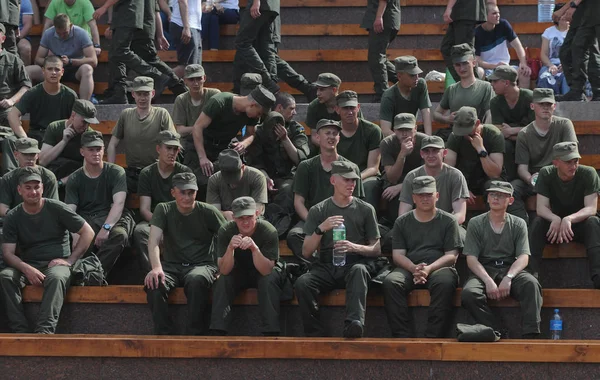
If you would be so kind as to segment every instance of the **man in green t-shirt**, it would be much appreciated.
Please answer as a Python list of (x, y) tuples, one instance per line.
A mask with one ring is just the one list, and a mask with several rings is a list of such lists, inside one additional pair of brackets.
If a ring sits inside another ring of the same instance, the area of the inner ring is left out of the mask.
[(43, 31), (49, 29), (53, 24), (53, 19), (59, 14), (67, 14), (73, 25), (79, 26), (86, 31), (92, 40), (97, 54), (99, 54), (100, 48), (100, 37), (96, 21), (93, 17), (94, 7), (90, 0), (51, 0), (44, 14), (44, 26)]
[[(82, 218), (73, 212), (64, 204), (56, 200), (43, 198), (43, 183), (38, 171), (34, 168), (24, 168), (21, 172), (17, 189), (24, 202), (9, 212), (4, 221), (3, 237), (4, 241), (2, 247), (3, 257), (8, 267), (0, 271), (0, 287), (5, 310), (9, 321), (9, 328), (16, 333), (32, 333), (22, 305), (22, 289), (26, 284), (43, 287), (43, 295), (39, 312), (33, 333), (54, 334), (66, 292), (71, 282), (71, 266), (83, 255), (93, 238), (93, 230)], [(79, 235), (71, 252), (68, 232)], [(19, 246), (19, 255), (15, 253)]]
[[(344, 323), (343, 336), (349, 338), (362, 338), (364, 328), (368, 283), (375, 274), (372, 263), (381, 253), (379, 232), (374, 207), (352, 195), (360, 177), (351, 163), (346, 161), (336, 161), (331, 164), (331, 173), (330, 182), (334, 189), (333, 196), (311, 207), (304, 226), (305, 238), (302, 250), (302, 254), (305, 259), (311, 258), (317, 249), (319, 253), (319, 260), (311, 268), (309, 272), (301, 276), (294, 284), (304, 326), (304, 331), (307, 336), (326, 336), (325, 328), (319, 319), (318, 295), (335, 289), (346, 289), (346, 317)], [(340, 240), (334, 242), (332, 229), (341, 225), (345, 226), (345, 236)], [(343, 262), (333, 262), (333, 249), (344, 254)]]
[(462, 246), (458, 224), (455, 217), (435, 207), (439, 196), (434, 178), (428, 175), (414, 178), (412, 195), (416, 208), (410, 212), (403, 215), (396, 220), (392, 231), (393, 239), (393, 260), (396, 267), (383, 281), (385, 307), (393, 338), (411, 338), (411, 332), (407, 296), (413, 289), (426, 288), (430, 291), (431, 301), (428, 310), (428, 320), (425, 338), (443, 338), (448, 332), (449, 323), (452, 321), (453, 301), (459, 278), (455, 266), (459, 251)]
[(250, 288), (258, 288), (258, 303), (260, 315), (260, 331), (267, 336), (275, 336), (280, 334), (279, 318), (281, 293), (286, 280), (285, 273), (279, 263), (279, 239), (277, 231), (269, 222), (259, 219), (260, 211), (252, 197), (239, 197), (232, 202), (233, 220), (226, 223), (219, 230), (216, 237), (215, 250), (220, 275), (214, 287), (212, 312), (210, 329), (216, 334), (223, 335), (227, 334), (232, 317), (231, 306), (238, 292), (243, 289)]
[(531, 258), (530, 266), (534, 274), (539, 274), (545, 244), (564, 243), (575, 241), (580, 242), (585, 245), (590, 267), (591, 277), (595, 288), (600, 288), (600, 220), (597, 209), (598, 195), (600, 188), (600, 180), (595, 169), (589, 166), (579, 165), (580, 157), (576, 142), (562, 142), (554, 145), (552, 164), (541, 169), (535, 186), (537, 206), (536, 210), (537, 216), (531, 224), (530, 234)]
[(464, 285), (461, 296), (461, 304), (470, 314), (476, 323), (498, 329), (496, 317), (488, 305), (487, 299), (501, 300), (510, 296), (520, 303), (522, 315), (522, 338), (527, 339), (536, 338), (540, 333), (542, 298), (542, 289), (537, 279), (530, 273), (525, 270), (528, 264), (530, 254), (526, 223), (518, 217), (507, 213), (507, 206), (513, 202), (513, 189), (509, 182), (493, 181), (487, 191), (490, 211), (472, 218), (469, 222), (463, 252), (467, 259), (467, 265), (472, 274)]
[(154, 324), (154, 333), (160, 335), (171, 335), (175, 333), (168, 309), (168, 297), (170, 292), (178, 286), (183, 286), (188, 306), (187, 335), (200, 335), (205, 331), (204, 316), (206, 307), (209, 303), (209, 291), (217, 275), (217, 269), (214, 263), (211, 246), (213, 241), (213, 237), (226, 222), (218, 211), (209, 205), (196, 201), (197, 180), (193, 173), (181, 172), (172, 176), (171, 194), (174, 200), (158, 204), (152, 215), (148, 247), (150, 254), (151, 269), (144, 280), (145, 289)]
[(96, 116), (96, 108), (90, 101), (86, 100), (78, 99), (75, 103), (69, 119), (56, 121), (50, 124), (45, 133), (40, 155), (40, 164), (51, 170), (60, 179), (59, 186), (67, 183), (69, 175), (82, 166), (83, 159), (80, 153), (81, 141), (81, 135), (86, 131), (92, 131), (90, 124), (98, 124), (99, 122)]
[(431, 103), (428, 91), (427, 83), (424, 78), (419, 78), (419, 74), (423, 72), (418, 65), (417, 59), (412, 56), (400, 56), (395, 59), (395, 66), (397, 78), (397, 83), (383, 93), (380, 106), (380, 126), (385, 137), (393, 134), (392, 126), (395, 116), (401, 113), (410, 113), (416, 117), (417, 111), (421, 112), (424, 130), (427, 135), (432, 135)]
[(65, 203), (74, 211), (80, 215), (89, 223), (96, 233), (94, 241), (89, 247), (89, 252), (95, 251), (101, 263), (106, 277), (108, 277), (109, 273), (127, 245), (135, 225), (132, 213), (124, 207), (127, 193), (127, 185), (125, 172), (123, 168), (117, 165), (103, 161), (104, 147), (103, 135), (97, 131), (84, 132), (81, 138), (81, 153), (84, 158), (83, 167), (72, 173), (66, 187)]

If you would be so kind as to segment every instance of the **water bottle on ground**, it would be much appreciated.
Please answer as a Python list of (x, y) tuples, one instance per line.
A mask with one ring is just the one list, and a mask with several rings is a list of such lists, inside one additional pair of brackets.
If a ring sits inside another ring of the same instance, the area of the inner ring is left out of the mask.
[(551, 320), (550, 321), (550, 331), (551, 339), (554, 340), (560, 340), (562, 337), (563, 322), (562, 318), (559, 313), (559, 309), (555, 309), (554, 314)]
[(555, 4), (554, 0), (538, 0), (538, 22), (552, 22), (552, 15), (554, 11)]
[(334, 244), (333, 253), (333, 266), (344, 266), (346, 263), (346, 252), (335, 248), (335, 244), (337, 241), (346, 240), (346, 231), (345, 227), (343, 223), (342, 223), (336, 227), (334, 227), (333, 232), (333, 240)]

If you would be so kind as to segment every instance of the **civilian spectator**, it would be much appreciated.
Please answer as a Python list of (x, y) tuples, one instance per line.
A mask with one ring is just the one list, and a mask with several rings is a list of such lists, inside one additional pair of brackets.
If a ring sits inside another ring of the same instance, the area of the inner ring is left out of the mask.
[(31, 28), (33, 25), (33, 11), (32, 7), (31, 0), (21, 0), (20, 14), (19, 27), (19, 40), (17, 44), (18, 54), (21, 59), (25, 65), (31, 65), (31, 45), (29, 35)]
[(212, 1), (213, 5), (212, 10), (208, 2), (203, 6), (202, 25), (202, 38), (204, 42), (205, 49), (213, 50), (215, 51), (219, 49), (220, 25), (223, 24), (237, 24), (239, 21), (239, 0), (220, 0)]

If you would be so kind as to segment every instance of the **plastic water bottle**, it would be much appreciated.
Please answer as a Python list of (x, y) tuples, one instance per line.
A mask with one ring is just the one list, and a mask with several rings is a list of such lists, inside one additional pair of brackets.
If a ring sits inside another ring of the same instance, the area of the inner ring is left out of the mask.
[(554, 0), (538, 0), (538, 22), (552, 22), (552, 15), (554, 11), (555, 4)]
[(334, 227), (333, 232), (333, 240), (334, 244), (333, 253), (333, 266), (344, 266), (346, 263), (346, 252), (335, 248), (335, 244), (337, 241), (346, 240), (346, 231), (345, 227), (343, 223), (342, 223), (336, 227)]
[(551, 320), (550, 321), (550, 331), (551, 339), (554, 340), (560, 340), (562, 336), (563, 325), (563, 321), (562, 318), (559, 313), (559, 309), (555, 309), (554, 314)]

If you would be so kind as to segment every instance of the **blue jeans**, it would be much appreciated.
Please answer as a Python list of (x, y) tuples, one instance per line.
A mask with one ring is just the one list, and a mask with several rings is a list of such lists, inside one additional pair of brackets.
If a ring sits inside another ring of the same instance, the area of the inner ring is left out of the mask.
[(220, 24), (237, 24), (239, 21), (239, 11), (236, 9), (225, 9), (223, 13), (219, 13), (214, 9), (208, 13), (203, 13), (201, 21), (202, 25), (202, 39), (206, 41), (204, 45), (204, 50), (213, 49), (219, 49)]
[(538, 76), (537, 87), (544, 88), (550, 88), (554, 90), (555, 94), (566, 94), (570, 89), (567, 83), (567, 81), (563, 73), (558, 73), (553, 76), (555, 83), (549, 83), (549, 77), (544, 75), (544, 74), (548, 72), (549, 68), (550, 67), (544, 66), (540, 69)]

